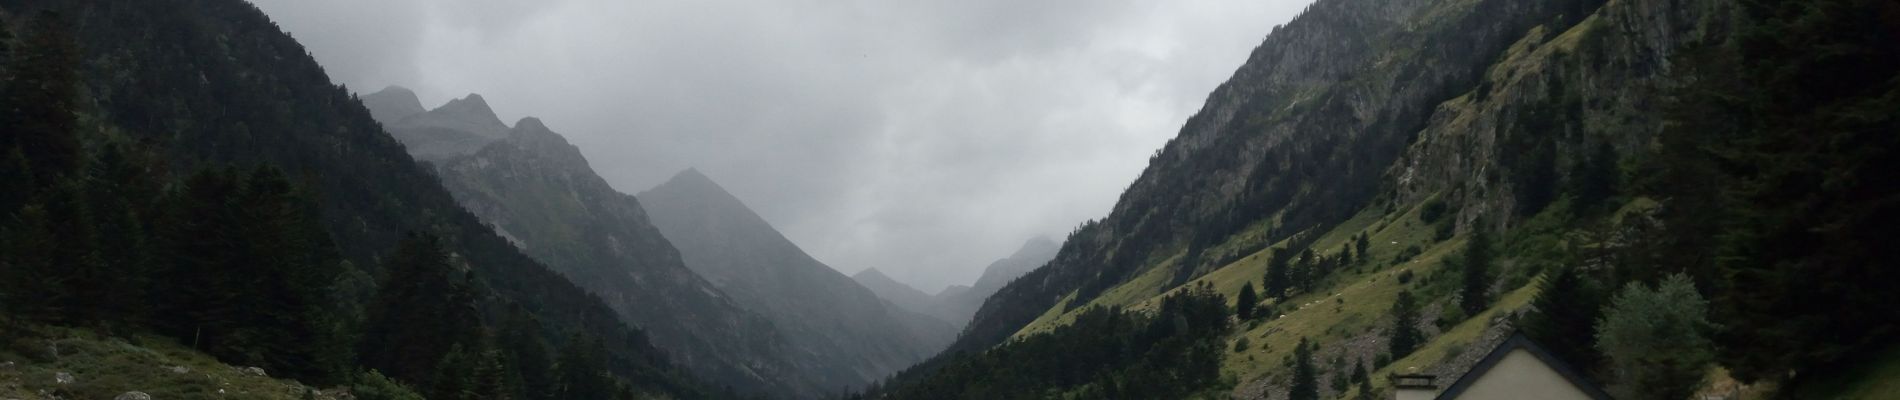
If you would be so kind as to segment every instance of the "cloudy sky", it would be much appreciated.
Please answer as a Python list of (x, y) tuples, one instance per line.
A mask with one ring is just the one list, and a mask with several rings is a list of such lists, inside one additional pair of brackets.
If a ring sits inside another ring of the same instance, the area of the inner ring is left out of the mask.
[(833, 0), (252, 0), (311, 50), (335, 80), (365, 94), (393, 84), (413, 88), (430, 108), (470, 92), (481, 93), (506, 121), (535, 115), (580, 147), (597, 171), (622, 192), (639, 193), (692, 166), (725, 186), (812, 255), (847, 274), (874, 267), (929, 292), (975, 280), (983, 267), (1037, 235), (1059, 239), (1082, 221), (1103, 216), (1152, 155), (1276, 24), (1286, 23), (1310, 2), (1305, 0)]

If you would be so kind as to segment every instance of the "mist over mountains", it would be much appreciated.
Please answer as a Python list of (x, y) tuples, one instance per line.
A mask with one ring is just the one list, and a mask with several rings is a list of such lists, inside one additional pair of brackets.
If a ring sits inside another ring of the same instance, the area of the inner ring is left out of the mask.
[[(1022, 234), (878, 249), (891, 260), (848, 277), (800, 246), (756, 208), (786, 204), (721, 183), (728, 173), (687, 168), (635, 196), (616, 189), (558, 118), (505, 121), (490, 103), (516, 99), (467, 94), (430, 109), (408, 88), (353, 94), (256, 6), (242, 0), (0, 0), (0, 399), (251, 397), (270, 400), (679, 399), (1333, 399), (1502, 397), (1668, 399), (1696, 397), (1886, 399), (1900, 388), (1900, 273), (1879, 255), (1900, 232), (1900, 112), (1900, 3), (1876, 0), (1321, 0), (1265, 37), (1098, 219), (1087, 220), (1058, 240)], [(930, 293), (906, 283), (943, 284), (900, 272), (953, 259), (989, 261), (980, 278)], [(932, 222), (876, 213), (826, 222), (863, 232)], [(1021, 229), (1019, 213), (965, 214), (983, 203), (943, 208), (944, 217)], [(970, 252), (975, 243), (1033, 236), (1004, 257)], [(922, 193), (1011, 191), (999, 181), (936, 187)], [(893, 160), (917, 153), (898, 141), (864, 141)], [(820, 191), (853, 184), (795, 179), (773, 183)], [(719, 108), (727, 122), (770, 125), (772, 119)], [(759, 167), (797, 175), (800, 165), (766, 158)], [(465, 5), (483, 15), (538, 7)], [(1057, 116), (1117, 122), (1118, 112)], [(683, 97), (675, 107), (712, 105), (711, 97)], [(1014, 113), (965, 114), (968, 124)], [(797, 95), (748, 99), (796, 105)], [(1085, 165), (1073, 179), (1103, 175)]]

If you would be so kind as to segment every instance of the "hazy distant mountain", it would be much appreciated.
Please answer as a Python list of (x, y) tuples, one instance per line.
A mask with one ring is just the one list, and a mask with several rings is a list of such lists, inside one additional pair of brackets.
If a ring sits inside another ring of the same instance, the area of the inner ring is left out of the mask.
[[(592, 170), (580, 151), (536, 118), (523, 118), (504, 136), (471, 153), (438, 160), (437, 170), (442, 182), (461, 205), (525, 252), (605, 300), (625, 321), (648, 330), (654, 343), (685, 366), (714, 382), (754, 391), (817, 396), (820, 388), (801, 381), (785, 356), (782, 338), (768, 320), (741, 308), (682, 263), (678, 253), (648, 221), (645, 211), (634, 197), (616, 191)], [(405, 89), (391, 88), (364, 98), (374, 115), (402, 118), (394, 125), (409, 128), (428, 126), (470, 138), (494, 133), (463, 132), (458, 129), (491, 129), (501, 125), (476, 94), (425, 113), (401, 114), (415, 97)]]
[(452, 100), (436, 109), (424, 111), (415, 94), (406, 88), (392, 86), (381, 91), (360, 97), (366, 106), (391, 135), (404, 144), (412, 155), (421, 160), (438, 161), (451, 157), (472, 154), (488, 144), (508, 137), (512, 129), (501, 121), (482, 97), (477, 94), (471, 94), (459, 99)]
[(686, 170), (669, 181), (639, 195), (655, 224), (680, 250), (686, 264), (745, 307), (764, 314), (783, 330), (803, 360), (818, 367), (812, 372), (822, 377), (827, 388), (859, 387), (919, 361), (941, 349), (955, 334), (946, 324), (931, 317), (892, 306), (854, 280), (812, 258), (731, 194), (697, 170)]
[(986, 299), (1012, 280), (1022, 276), (1046, 264), (1055, 257), (1060, 245), (1045, 237), (1037, 237), (1027, 241), (1009, 257), (992, 262), (975, 283), (970, 287), (960, 290), (947, 289), (936, 296), (941, 317), (961, 328), (983, 304)]
[(409, 89), (397, 86), (391, 86), (375, 93), (359, 96), (359, 99), (377, 121), (389, 124), (409, 116), (419, 114), (427, 111), (421, 104), (415, 93)]
[(869, 268), (851, 276), (852, 279), (871, 291), (879, 297), (889, 301), (893, 304), (904, 309), (933, 316), (948, 322), (936, 313), (941, 304), (936, 297), (903, 283), (897, 281), (875, 268)]
[(891, 278), (875, 268), (867, 269), (856, 274), (852, 278), (881, 297), (902, 308), (934, 317), (951, 325), (953, 329), (960, 329), (982, 305), (985, 299), (1009, 282), (1045, 264), (1053, 258), (1059, 248), (1058, 244), (1045, 237), (1037, 237), (1026, 242), (1009, 257), (993, 261), (973, 285), (951, 285), (933, 296)]

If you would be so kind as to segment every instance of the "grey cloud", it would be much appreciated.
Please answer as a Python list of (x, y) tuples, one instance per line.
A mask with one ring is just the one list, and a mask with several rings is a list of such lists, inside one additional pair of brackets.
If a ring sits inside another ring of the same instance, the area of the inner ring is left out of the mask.
[(1306, 1), (1185, 0), (1181, 1), (756, 1), (470, 0), (255, 0), (307, 45), (335, 78), (365, 93), (389, 84), (410, 86), (432, 105), (469, 92), (483, 93), (505, 121), (533, 114), (570, 137), (602, 175), (624, 192), (637, 193), (688, 167), (698, 167), (745, 201), (816, 257), (847, 273), (873, 266), (928, 291), (972, 281), (990, 261), (1007, 255), (1030, 236), (1060, 236), (1085, 219), (1102, 216), (1146, 162), (1270, 29), (1305, 7)]

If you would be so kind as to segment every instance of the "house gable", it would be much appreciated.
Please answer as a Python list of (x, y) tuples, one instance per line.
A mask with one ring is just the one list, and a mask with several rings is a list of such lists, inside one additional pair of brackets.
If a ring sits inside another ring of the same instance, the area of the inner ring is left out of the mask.
[(1497, 346), (1469, 371), (1436, 397), (1440, 400), (1475, 400), (1532, 398), (1525, 396), (1534, 394), (1534, 398), (1558, 400), (1606, 400), (1611, 399), (1602, 389), (1590, 382), (1566, 363), (1552, 355), (1521, 334), (1516, 334)]

